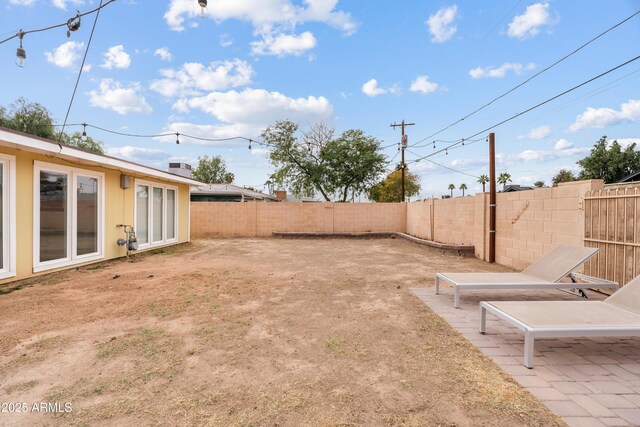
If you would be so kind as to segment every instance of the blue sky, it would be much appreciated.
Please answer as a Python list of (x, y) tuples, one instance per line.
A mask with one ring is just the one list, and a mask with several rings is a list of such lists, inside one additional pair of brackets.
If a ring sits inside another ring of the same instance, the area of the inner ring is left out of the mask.
[[(441, 1), (233, 0), (211, 0), (203, 18), (196, 0), (139, 1), (119, 0), (101, 11), (69, 122), (85, 122), (117, 131), (144, 134), (176, 131), (212, 138), (239, 135), (258, 139), (263, 128), (279, 119), (293, 119), (304, 129), (321, 120), (341, 131), (357, 127), (389, 144), (399, 141), (400, 133), (388, 125), (404, 119), (417, 124), (407, 129), (411, 145), (453, 122), (567, 54), (597, 34), (639, 10), (639, 0), (596, 1)], [(603, 134), (627, 144), (640, 138), (640, 60), (496, 129), (498, 172), (509, 171), (515, 184), (548, 183), (560, 168), (577, 169), (576, 164)], [(470, 118), (406, 152), (407, 161), (433, 153), (432, 139), (454, 140), (468, 136), (638, 55), (640, 20), (639, 15), (539, 77)], [(4, 62), (0, 105), (7, 106), (20, 96), (42, 103), (62, 123), (93, 22), (93, 16), (84, 18), (81, 29), (67, 38), (64, 29), (26, 35), (27, 68), (14, 66), (17, 40), (0, 45), (0, 57)], [(185, 161), (195, 166), (199, 154), (222, 155), (239, 185), (261, 187), (272, 172), (265, 149), (249, 150), (245, 141), (205, 144), (190, 140), (125, 138), (90, 129), (90, 135), (104, 142), (107, 153), (164, 169), (169, 161)], [(448, 183), (466, 183), (472, 194), (482, 188), (472, 176), (487, 174), (487, 145), (482, 141), (429, 158), (466, 175), (423, 161), (408, 166), (421, 176), (422, 197), (446, 195)], [(65, 21), (79, 9), (85, 12), (99, 3), (93, 0), (1, 0), (0, 37)], [(389, 159), (399, 160), (396, 146), (384, 150)]]

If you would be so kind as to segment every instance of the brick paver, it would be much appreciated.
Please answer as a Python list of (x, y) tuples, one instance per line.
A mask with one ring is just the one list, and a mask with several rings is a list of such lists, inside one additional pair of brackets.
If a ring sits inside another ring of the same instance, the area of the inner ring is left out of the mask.
[[(640, 426), (640, 338), (614, 338), (608, 337), (535, 340), (534, 369), (528, 369), (523, 366), (523, 333), (487, 313), (487, 335), (479, 334), (479, 300), (577, 300), (575, 296), (555, 290), (534, 292), (498, 291), (466, 291), (462, 293), (460, 309), (453, 309), (453, 291), (445, 285), (441, 289), (441, 295), (435, 295), (435, 288), (416, 288), (410, 290), (421, 300), (479, 348), (481, 352), (490, 358), (551, 410), (561, 417), (571, 426)], [(603, 295), (588, 291), (590, 299), (604, 299)]]

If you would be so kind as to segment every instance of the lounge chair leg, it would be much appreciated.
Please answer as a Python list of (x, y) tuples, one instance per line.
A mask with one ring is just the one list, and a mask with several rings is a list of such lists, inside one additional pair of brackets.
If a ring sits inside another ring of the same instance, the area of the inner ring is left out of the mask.
[(459, 308), (460, 306), (460, 290), (458, 286), (454, 286), (454, 308)]
[(481, 334), (485, 334), (486, 332), (486, 309), (482, 306), (480, 306), (480, 332)]
[(534, 338), (532, 333), (528, 331), (525, 331), (524, 344), (524, 366), (532, 370), (533, 365), (534, 345)]
[(440, 277), (436, 276), (435, 281), (435, 292), (437, 296), (439, 293), (439, 288), (440, 284), (439, 282), (439, 278)]

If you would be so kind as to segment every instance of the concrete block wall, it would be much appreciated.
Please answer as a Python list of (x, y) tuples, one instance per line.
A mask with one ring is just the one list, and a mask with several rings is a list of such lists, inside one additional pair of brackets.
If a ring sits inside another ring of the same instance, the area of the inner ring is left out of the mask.
[[(277, 231), (294, 232), (404, 232), (418, 237), (443, 243), (475, 246), (477, 258), (488, 260), (489, 193), (481, 193), (474, 196), (448, 199), (432, 199), (410, 203), (276, 203), (251, 202), (243, 203), (195, 202), (191, 204), (191, 231), (193, 237), (214, 236), (266, 237)], [(498, 193), (496, 215), (496, 262), (519, 270), (524, 268), (552, 247), (559, 244), (584, 246), (584, 197), (587, 192), (604, 189), (601, 179), (561, 184), (557, 187), (510, 193)]]
[(274, 232), (384, 232), (391, 231), (404, 232), (406, 228), (406, 203), (277, 203), (251, 202), (242, 203), (230, 202), (193, 202), (191, 206), (191, 232), (193, 237), (209, 237), (213, 236), (230, 237), (269, 237)]

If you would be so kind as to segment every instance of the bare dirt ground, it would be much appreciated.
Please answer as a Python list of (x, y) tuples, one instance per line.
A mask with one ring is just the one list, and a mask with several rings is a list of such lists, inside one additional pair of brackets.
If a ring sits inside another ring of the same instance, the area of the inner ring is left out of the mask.
[[(410, 293), (408, 287), (431, 287), (435, 271), (506, 270), (477, 260), (444, 255), (438, 251), (397, 239), (341, 240), (230, 239), (226, 240), (203, 240), (158, 254), (140, 254), (131, 262), (119, 260), (35, 279), (21, 289), (0, 285), (0, 402), (27, 402), (28, 413), (0, 413), (1, 425), (232, 425), (243, 426), (356, 425), (480, 425), (503, 426), (564, 424)], [(37, 402), (71, 403), (72, 412), (48, 413), (30, 412)]]

